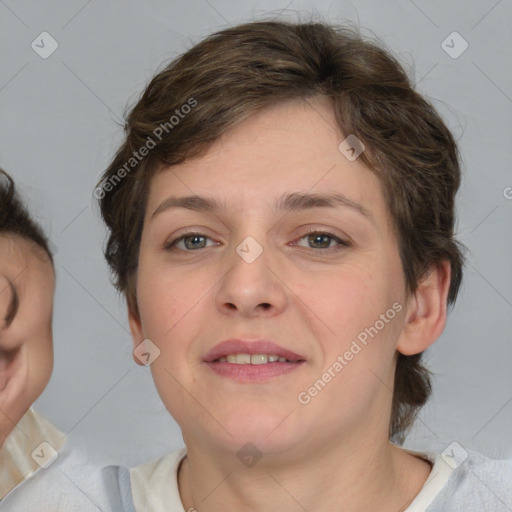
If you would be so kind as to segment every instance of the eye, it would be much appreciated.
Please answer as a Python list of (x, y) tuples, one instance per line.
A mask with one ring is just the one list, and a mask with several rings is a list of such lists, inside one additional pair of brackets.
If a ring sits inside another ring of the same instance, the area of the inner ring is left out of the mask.
[[(308, 248), (317, 249), (323, 249), (327, 252), (339, 250), (345, 247), (349, 247), (350, 243), (342, 239), (331, 233), (313, 229), (303, 236), (298, 240), (307, 239), (307, 244), (313, 244), (313, 247), (309, 246)], [(335, 246), (329, 247), (332, 241), (338, 243)]]
[[(195, 232), (191, 232), (183, 235), (170, 242), (165, 245), (165, 249), (173, 251), (182, 249), (186, 251), (200, 249), (206, 247), (202, 241), (210, 238), (201, 233)], [(184, 242), (184, 247), (177, 248), (182, 241)]]
[[(339, 250), (345, 247), (349, 247), (350, 243), (329, 232), (326, 232), (313, 229), (299, 239), (300, 240), (307, 238), (307, 242), (314, 245), (311, 249), (323, 249), (327, 252)], [(212, 240), (204, 234), (197, 232), (189, 232), (169, 242), (165, 245), (165, 249), (171, 251), (182, 250), (189, 252), (207, 247), (206, 240)], [(338, 245), (330, 246), (333, 241)], [(183, 242), (184, 245), (180, 246), (178, 245)]]

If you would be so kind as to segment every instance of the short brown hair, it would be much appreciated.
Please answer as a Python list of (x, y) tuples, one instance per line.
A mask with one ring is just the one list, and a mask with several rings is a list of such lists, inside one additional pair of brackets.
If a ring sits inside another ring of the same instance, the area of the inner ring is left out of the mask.
[[(343, 135), (354, 134), (367, 148), (360, 156), (364, 164), (379, 177), (397, 235), (408, 293), (413, 293), (429, 268), (446, 259), (452, 267), (448, 303), (455, 302), (462, 276), (463, 258), (458, 242), (454, 238), (454, 202), (460, 179), (459, 154), (454, 138), (431, 104), (415, 91), (404, 69), (383, 45), (364, 38), (353, 28), (319, 22), (257, 21), (236, 26), (212, 34), (172, 62), (152, 79), (138, 102), (130, 111), (125, 124), (126, 138), (99, 183), (94, 195), (100, 200), (101, 213), (110, 231), (105, 254), (114, 276), (114, 284), (126, 295), (129, 308), (137, 315), (136, 282), (139, 250), (149, 183), (153, 173), (165, 166), (175, 165), (203, 154), (229, 128), (262, 108), (287, 99), (326, 96), (331, 98), (337, 122)], [(422, 353), (410, 356), (398, 355), (389, 433), (391, 439), (402, 444), (419, 410), (426, 402), (431, 392), (430, 372), (422, 365)]]
[(49, 247), (49, 241), (40, 225), (32, 219), (27, 208), (22, 201), (18, 194), (13, 180), (7, 172), (0, 168), (0, 235), (5, 235), (7, 234), (20, 236), (33, 242), (39, 247), (44, 250), (45, 254), (53, 264), (53, 257)]

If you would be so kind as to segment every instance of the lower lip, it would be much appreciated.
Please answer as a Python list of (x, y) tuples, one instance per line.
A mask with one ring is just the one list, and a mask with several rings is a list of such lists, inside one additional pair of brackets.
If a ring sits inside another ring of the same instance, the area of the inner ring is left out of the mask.
[(262, 382), (291, 372), (299, 368), (305, 361), (298, 362), (274, 362), (257, 365), (251, 364), (239, 364), (224, 362), (205, 362), (213, 371), (222, 376), (230, 378), (239, 382)]

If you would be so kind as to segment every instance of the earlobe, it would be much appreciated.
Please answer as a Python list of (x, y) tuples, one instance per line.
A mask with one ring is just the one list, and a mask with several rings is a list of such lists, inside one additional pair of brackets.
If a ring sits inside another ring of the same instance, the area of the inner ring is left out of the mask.
[[(144, 336), (141, 322), (139, 314), (133, 311), (133, 310), (128, 303), (128, 311), (129, 325), (132, 337), (133, 350), (135, 350), (140, 343), (144, 340)], [(141, 360), (135, 356), (132, 350), (132, 355), (134, 362), (140, 366), (144, 366)]]
[(444, 329), (446, 322), (448, 293), (450, 285), (451, 270), (449, 261), (443, 261), (430, 269), (420, 282), (414, 295), (410, 297), (407, 308), (405, 325), (397, 345), (397, 350), (404, 355), (412, 355), (422, 352), (432, 345), (439, 337)]

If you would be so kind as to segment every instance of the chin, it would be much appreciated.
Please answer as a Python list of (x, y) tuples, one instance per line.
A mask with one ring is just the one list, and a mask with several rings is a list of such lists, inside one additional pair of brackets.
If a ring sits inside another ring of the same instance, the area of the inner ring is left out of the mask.
[(258, 415), (253, 410), (252, 414), (248, 414), (244, 415), (238, 414), (224, 420), (222, 424), (227, 431), (223, 431), (222, 437), (220, 441), (232, 449), (236, 452), (248, 443), (253, 443), (262, 453), (277, 453), (288, 450), (297, 445), (300, 441), (296, 438), (300, 430), (294, 422), (292, 418), (293, 414), (289, 417), (285, 419), (289, 413), (281, 414), (276, 414)]

